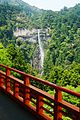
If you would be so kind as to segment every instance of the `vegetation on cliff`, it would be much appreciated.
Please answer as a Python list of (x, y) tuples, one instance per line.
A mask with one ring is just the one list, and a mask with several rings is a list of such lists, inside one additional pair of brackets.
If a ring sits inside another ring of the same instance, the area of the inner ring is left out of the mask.
[(44, 67), (44, 73), (43, 78), (62, 86), (71, 85), (75, 87), (79, 86), (80, 84), (80, 4), (79, 4), (72, 8), (67, 9), (66, 7), (59, 12), (54, 12), (50, 10), (49, 11), (43, 10), (41, 10), (37, 8), (32, 7), (28, 5), (29, 6), (24, 8), (27, 10), (23, 9), (23, 6), (15, 5), (10, 5), (7, 3), (3, 4), (0, 4), (0, 52), (1, 57), (0, 58), (0, 63), (11, 66), (34, 75), (38, 75), (38, 71), (33, 70), (30, 63), (30, 59), (31, 60), (35, 50), (36, 46), (36, 45), (31, 43), (27, 41), (21, 41), (20, 39), (16, 39), (13, 34), (13, 31), (17, 28), (21, 29), (22, 28), (30, 29), (34, 28), (38, 29), (39, 28), (50, 28), (51, 40), (50, 38), (47, 42), (46, 40)]

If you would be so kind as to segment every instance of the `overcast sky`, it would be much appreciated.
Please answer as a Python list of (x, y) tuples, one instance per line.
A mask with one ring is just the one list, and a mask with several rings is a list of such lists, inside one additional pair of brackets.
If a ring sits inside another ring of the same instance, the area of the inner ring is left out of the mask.
[(49, 9), (54, 11), (58, 11), (64, 7), (64, 6), (68, 7), (72, 7), (76, 5), (78, 3), (80, 3), (80, 0), (22, 0), (28, 3), (33, 6), (35, 6), (42, 9), (48, 9), (49, 11)]

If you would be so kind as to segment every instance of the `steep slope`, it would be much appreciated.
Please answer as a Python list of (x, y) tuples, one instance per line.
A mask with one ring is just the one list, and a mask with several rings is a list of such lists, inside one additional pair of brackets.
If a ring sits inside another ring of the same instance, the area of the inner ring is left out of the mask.
[[(48, 41), (44, 41), (45, 54), (44, 69), (44, 74), (45, 78), (50, 80), (51, 82), (59, 84), (64, 86), (68, 84), (71, 85), (76, 86), (80, 85), (80, 40), (80, 4), (79, 4), (72, 8), (68, 9), (66, 7), (62, 10), (59, 12), (48, 11), (37, 9), (36, 11), (35, 8), (30, 6), (27, 4), (26, 4), (21, 0), (16, 1), (12, 1), (12, 3), (13, 5), (5, 3), (1, 0), (0, 11), (0, 42), (6, 47), (11, 43), (13, 43), (15, 46), (15, 51), (16, 45), (23, 54), (23, 59), (29, 63), (30, 63), (33, 57), (34, 52), (36, 48), (35, 42), (34, 44), (32, 44), (28, 41), (24, 41), (20, 39), (15, 40), (17, 39), (13, 36), (13, 30), (17, 29), (15, 28), (24, 29), (30, 29), (30, 30), (34, 28), (38, 29), (39, 28), (49, 28), (51, 36), (52, 36), (50, 40), (47, 42)], [(16, 60), (19, 59), (19, 56), (17, 56)], [(11, 50), (11, 55), (13, 54)], [(16, 62), (15, 61), (14, 66), (15, 66)], [(15, 55), (11, 56), (13, 58), (14, 56)], [(9, 0), (6, 1), (9, 2)]]
[(41, 12), (41, 10), (36, 7), (30, 5), (21, 0), (0, 0), (0, 4), (7, 4), (17, 6), (23, 10), (23, 11), (29, 13), (27, 14), (32, 15), (38, 12)]
[(36, 7), (30, 5), (26, 3), (21, 0), (0, 0), (0, 4), (4, 5), (8, 5), (12, 6), (17, 7), (19, 8), (22, 15), (23, 17), (24, 15), (26, 20), (26, 17), (29, 17), (30, 21), (29, 19), (31, 26), (33, 26), (35, 28), (42, 28), (40, 27), (44, 28), (47, 27), (51, 27), (54, 20), (54, 18), (56, 14), (57, 13), (50, 10), (43, 10)]
[(49, 39), (48, 44), (45, 57), (44, 68), (44, 72), (47, 78), (48, 77), (51, 81), (52, 82), (61, 85), (73, 85), (75, 86), (80, 85), (80, 4), (79, 4), (74, 7), (69, 9), (66, 8), (66, 7), (58, 13), (54, 20), (53, 25), (51, 30), (51, 34), (52, 36), (50, 40)]

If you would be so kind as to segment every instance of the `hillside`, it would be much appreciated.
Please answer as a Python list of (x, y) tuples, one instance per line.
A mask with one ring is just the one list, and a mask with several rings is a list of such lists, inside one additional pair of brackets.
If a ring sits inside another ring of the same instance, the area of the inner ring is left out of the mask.
[[(64, 7), (61, 11), (57, 12), (54, 12), (50, 10), (41, 10), (35, 7), (33, 7), (26, 3), (21, 0), (0, 0), (0, 63), (17, 69), (45, 80), (47, 80), (57, 85), (62, 86), (69, 89), (80, 93), (80, 4), (78, 4), (72, 8), (68, 8)], [(80, 99), (64, 92), (62, 92), (63, 96), (63, 99), (68, 102), (77, 106), (80, 106)], [(55, 91), (54, 92), (53, 88), (46, 86), (48, 85), (43, 85), (37, 81), (33, 81), (31, 77), (30, 82), (30, 84), (41, 89), (46, 91), (53, 95)], [(24, 79), (23, 76), (15, 72), (11, 71), (11, 75), (12, 75), (22, 80)], [(63, 116), (62, 120), (71, 120), (67, 117)], [(51, 111), (52, 111), (51, 107), (46, 105), (44, 106)], [(44, 58), (41, 62), (41, 54)], [(1, 66), (0, 69), (1, 70), (5, 71)], [(48, 103), (50, 102), (48, 99)]]
[[(34, 29), (37, 31), (37, 29), (49, 29), (49, 33), (51, 37), (49, 40), (46, 40), (42, 41), (42, 42), (44, 49), (45, 54), (44, 65), (44, 73), (43, 75), (44, 79), (47, 79), (52, 82), (62, 86), (71, 85), (76, 87), (76, 86), (80, 85), (80, 4), (79, 4), (72, 8), (65, 8), (58, 12), (54, 12), (50, 10), (41, 10), (35, 7), (33, 7), (27, 4), (21, 0), (14, 0), (16, 1), (10, 0), (11, 1), (7, 0), (1, 0), (0, 3), (0, 30), (0, 62), (6, 65), (8, 65), (12, 67), (16, 67), (16, 68), (34, 75), (39, 75), (39, 70), (34, 70), (31, 65), (33, 64), (32, 59), (36, 56), (36, 52), (35, 52), (38, 47), (38, 42), (34, 43), (29, 40), (31, 39), (28, 39), (24, 40), (20, 38), (16, 38), (13, 33), (16, 29), (23, 30), (25, 29), (30, 31)], [(9, 4), (6, 3), (8, 2)]]
[(43, 11), (34, 6), (32, 6), (28, 4), (21, 0), (0, 0), (0, 4), (4, 4), (2, 5), (7, 4), (19, 7), (21, 10), (22, 8), (22, 11), (26, 13), (30, 16), (31, 16), (37, 13), (41, 13), (39, 12)]
[[(51, 82), (61, 85), (73, 85), (75, 86), (80, 85), (80, 4), (79, 4), (74, 7), (69, 9), (68, 9), (65, 7), (64, 9), (60, 11), (56, 17), (54, 22), (53, 23), (53, 28), (51, 29), (51, 33), (52, 37), (51, 38), (48, 42), (47, 49), (45, 57), (44, 67), (44, 71), (47, 78), (48, 77)], [(64, 78), (64, 82), (63, 80)]]

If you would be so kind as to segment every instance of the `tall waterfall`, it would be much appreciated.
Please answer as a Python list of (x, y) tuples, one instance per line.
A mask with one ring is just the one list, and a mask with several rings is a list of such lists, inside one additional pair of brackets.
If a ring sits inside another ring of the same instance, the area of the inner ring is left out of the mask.
[(42, 44), (40, 37), (40, 29), (38, 29), (38, 40), (40, 53), (40, 62), (41, 70), (43, 68), (44, 56), (44, 52)]

